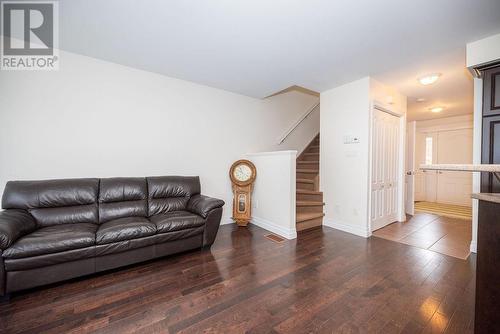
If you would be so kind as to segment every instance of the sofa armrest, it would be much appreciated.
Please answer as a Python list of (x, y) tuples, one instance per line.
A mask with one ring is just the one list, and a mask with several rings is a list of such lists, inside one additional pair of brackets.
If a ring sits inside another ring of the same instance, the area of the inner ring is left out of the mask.
[(9, 247), (19, 238), (35, 230), (37, 225), (32, 215), (25, 210), (12, 209), (8, 209), (0, 212), (0, 250), (4, 250)]
[(217, 208), (221, 208), (225, 204), (223, 200), (217, 199), (202, 195), (196, 195), (191, 197), (187, 205), (188, 212), (196, 213), (206, 219), (210, 212), (211, 211)]

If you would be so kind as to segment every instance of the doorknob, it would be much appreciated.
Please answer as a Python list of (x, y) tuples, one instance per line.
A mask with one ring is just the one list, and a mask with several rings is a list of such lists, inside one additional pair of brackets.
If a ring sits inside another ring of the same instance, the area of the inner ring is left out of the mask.
[(414, 172), (413, 171), (409, 171), (405, 174), (409, 176), (414, 175)]

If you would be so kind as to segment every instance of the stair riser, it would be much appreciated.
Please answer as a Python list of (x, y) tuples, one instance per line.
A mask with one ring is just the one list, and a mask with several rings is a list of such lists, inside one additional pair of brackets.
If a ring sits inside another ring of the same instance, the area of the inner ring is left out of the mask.
[(298, 189), (309, 190), (314, 190), (314, 184), (306, 183), (297, 182), (296, 184), (296, 188)]
[(314, 201), (323, 202), (323, 198), (322, 194), (296, 194), (296, 200), (299, 201)]
[(303, 173), (297, 172), (296, 174), (296, 178), (301, 179), (307, 179), (314, 180), (317, 176), (319, 174), (315, 173)]
[(304, 155), (301, 157), (301, 161), (314, 161), (319, 162), (319, 155)]
[(311, 228), (317, 227), (322, 225), (323, 219), (322, 217), (318, 218), (317, 218), (302, 222), (296, 224), (296, 230), (299, 231), (305, 230)]
[(297, 169), (314, 169), (319, 170), (319, 161), (308, 161), (304, 163), (297, 164)]
[(296, 213), (322, 213), (323, 211), (323, 205), (319, 205), (317, 206), (297, 206), (296, 209)]
[(307, 149), (307, 153), (319, 153), (319, 147), (311, 147)]

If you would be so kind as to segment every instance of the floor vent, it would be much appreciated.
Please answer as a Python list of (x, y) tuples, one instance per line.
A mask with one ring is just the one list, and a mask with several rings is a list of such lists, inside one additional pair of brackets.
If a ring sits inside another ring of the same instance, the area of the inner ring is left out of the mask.
[(285, 239), (279, 236), (273, 234), (269, 234), (265, 236), (267, 238), (275, 242), (280, 243), (284, 241)]

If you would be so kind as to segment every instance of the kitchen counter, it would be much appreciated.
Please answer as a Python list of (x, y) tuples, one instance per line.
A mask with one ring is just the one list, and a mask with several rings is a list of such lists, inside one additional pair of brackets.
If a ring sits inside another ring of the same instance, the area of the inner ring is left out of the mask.
[(495, 203), (496, 203), (500, 204), (500, 193), (473, 193), (472, 196), (473, 199)]
[(421, 170), (430, 170), (453, 171), (458, 171), (479, 172), (488, 172), (495, 173), (500, 172), (500, 164), (430, 164), (426, 165), (424, 164), (419, 166)]

